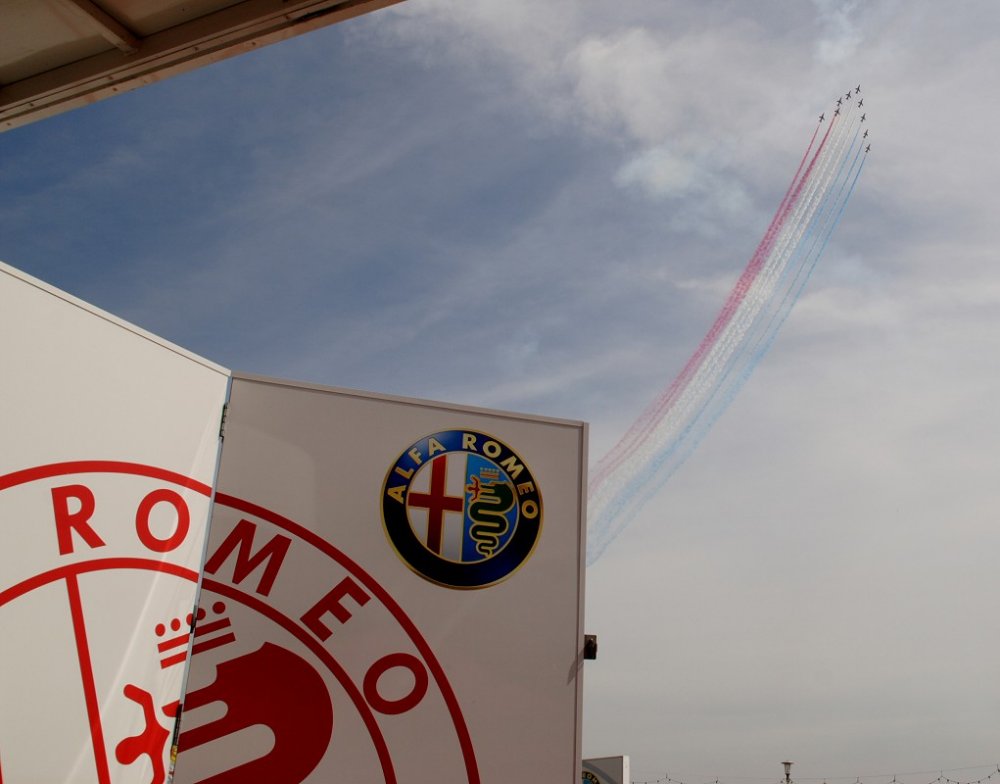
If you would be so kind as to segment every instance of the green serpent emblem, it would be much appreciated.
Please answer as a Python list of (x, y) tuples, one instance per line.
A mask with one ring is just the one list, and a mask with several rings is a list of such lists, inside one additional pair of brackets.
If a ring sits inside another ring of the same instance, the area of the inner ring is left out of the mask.
[(465, 489), (472, 495), (468, 513), (473, 522), (468, 533), (476, 543), (477, 553), (490, 558), (499, 545), (500, 538), (508, 532), (510, 525), (506, 515), (515, 504), (515, 495), (513, 489), (506, 482), (481, 482), (478, 477), (472, 477), (472, 484)]

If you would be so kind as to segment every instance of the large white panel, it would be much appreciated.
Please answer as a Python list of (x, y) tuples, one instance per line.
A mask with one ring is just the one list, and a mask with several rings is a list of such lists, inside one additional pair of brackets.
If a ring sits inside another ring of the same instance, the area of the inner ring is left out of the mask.
[(0, 781), (162, 782), (169, 762), (170, 738), (183, 678), (186, 629), (193, 609), (219, 443), (218, 430), (228, 382), (228, 372), (6, 266), (0, 265), (0, 365), (4, 371), (0, 390), (0, 692)]
[[(175, 781), (184, 784), (220, 774), (213, 782), (396, 782), (438, 784), (575, 781), (580, 777), (580, 701), (581, 697), (585, 425), (238, 376), (233, 382), (191, 669)], [(258, 743), (233, 741), (263, 726), (267, 733)]]

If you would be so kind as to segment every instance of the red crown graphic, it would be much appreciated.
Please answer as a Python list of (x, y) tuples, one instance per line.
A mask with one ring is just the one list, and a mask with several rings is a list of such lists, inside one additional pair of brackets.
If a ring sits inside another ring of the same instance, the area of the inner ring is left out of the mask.
[(170, 624), (158, 623), (155, 628), (155, 633), (158, 638), (165, 638), (169, 630), (175, 634), (157, 643), (161, 670), (182, 663), (186, 660), (188, 646), (193, 634), (194, 643), (191, 649), (192, 656), (217, 648), (235, 641), (237, 636), (232, 632), (230, 618), (225, 615), (226, 607), (222, 601), (216, 601), (210, 609), (216, 617), (212, 620), (205, 621), (208, 614), (204, 608), (198, 608), (196, 614), (189, 613), (186, 617), (186, 629), (181, 633), (182, 621), (178, 618), (171, 619)]

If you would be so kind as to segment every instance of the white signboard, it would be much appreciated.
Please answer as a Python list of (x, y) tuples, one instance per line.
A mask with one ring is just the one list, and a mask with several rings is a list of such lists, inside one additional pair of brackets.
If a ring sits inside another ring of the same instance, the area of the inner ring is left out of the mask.
[(630, 784), (629, 756), (612, 757), (592, 758), (583, 760), (583, 767), (582, 780), (583, 784)]
[[(181, 727), (175, 781), (221, 784), (324, 782), (546, 782), (579, 779), (586, 430), (584, 424), (243, 377), (234, 379), (223, 448), (218, 435), (230, 380), (228, 372), (4, 265), (0, 265), (0, 355), (6, 375), (0, 389), (0, 742), (0, 784), (36, 781), (166, 784), (172, 774), (171, 744)], [(211, 536), (205, 533), (213, 495)]]
[(0, 782), (160, 783), (164, 780), (177, 703), (181, 694), (190, 623), (218, 453), (220, 417), (228, 382), (227, 372), (0, 263), (0, 366), (4, 369), (0, 391), (0, 647)]
[(236, 376), (233, 383), (181, 731), (175, 782), (379, 782), (485, 784), (579, 781), (586, 428), (583, 424)]

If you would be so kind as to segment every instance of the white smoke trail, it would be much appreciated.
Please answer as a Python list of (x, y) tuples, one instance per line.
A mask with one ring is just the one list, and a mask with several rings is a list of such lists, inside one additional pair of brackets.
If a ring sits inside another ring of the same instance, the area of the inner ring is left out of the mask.
[(767, 254), (744, 292), (741, 300), (695, 367), (686, 369), (687, 379), (679, 378), (662, 401), (662, 411), (648, 409), (602, 464), (611, 466), (591, 484), (589, 499), (590, 529), (587, 563), (592, 563), (629, 522), (642, 505), (682, 463), (735, 396), (769, 346), (804, 283), (803, 270), (813, 268), (826, 243), (816, 240), (832, 231), (831, 216), (842, 214), (853, 187), (843, 196), (844, 186), (853, 168), (844, 166), (852, 149), (850, 111), (830, 129), (802, 177), (788, 189), (796, 195), (776, 216), (767, 234), (777, 229), (770, 248), (766, 248), (768, 234), (762, 244)]

